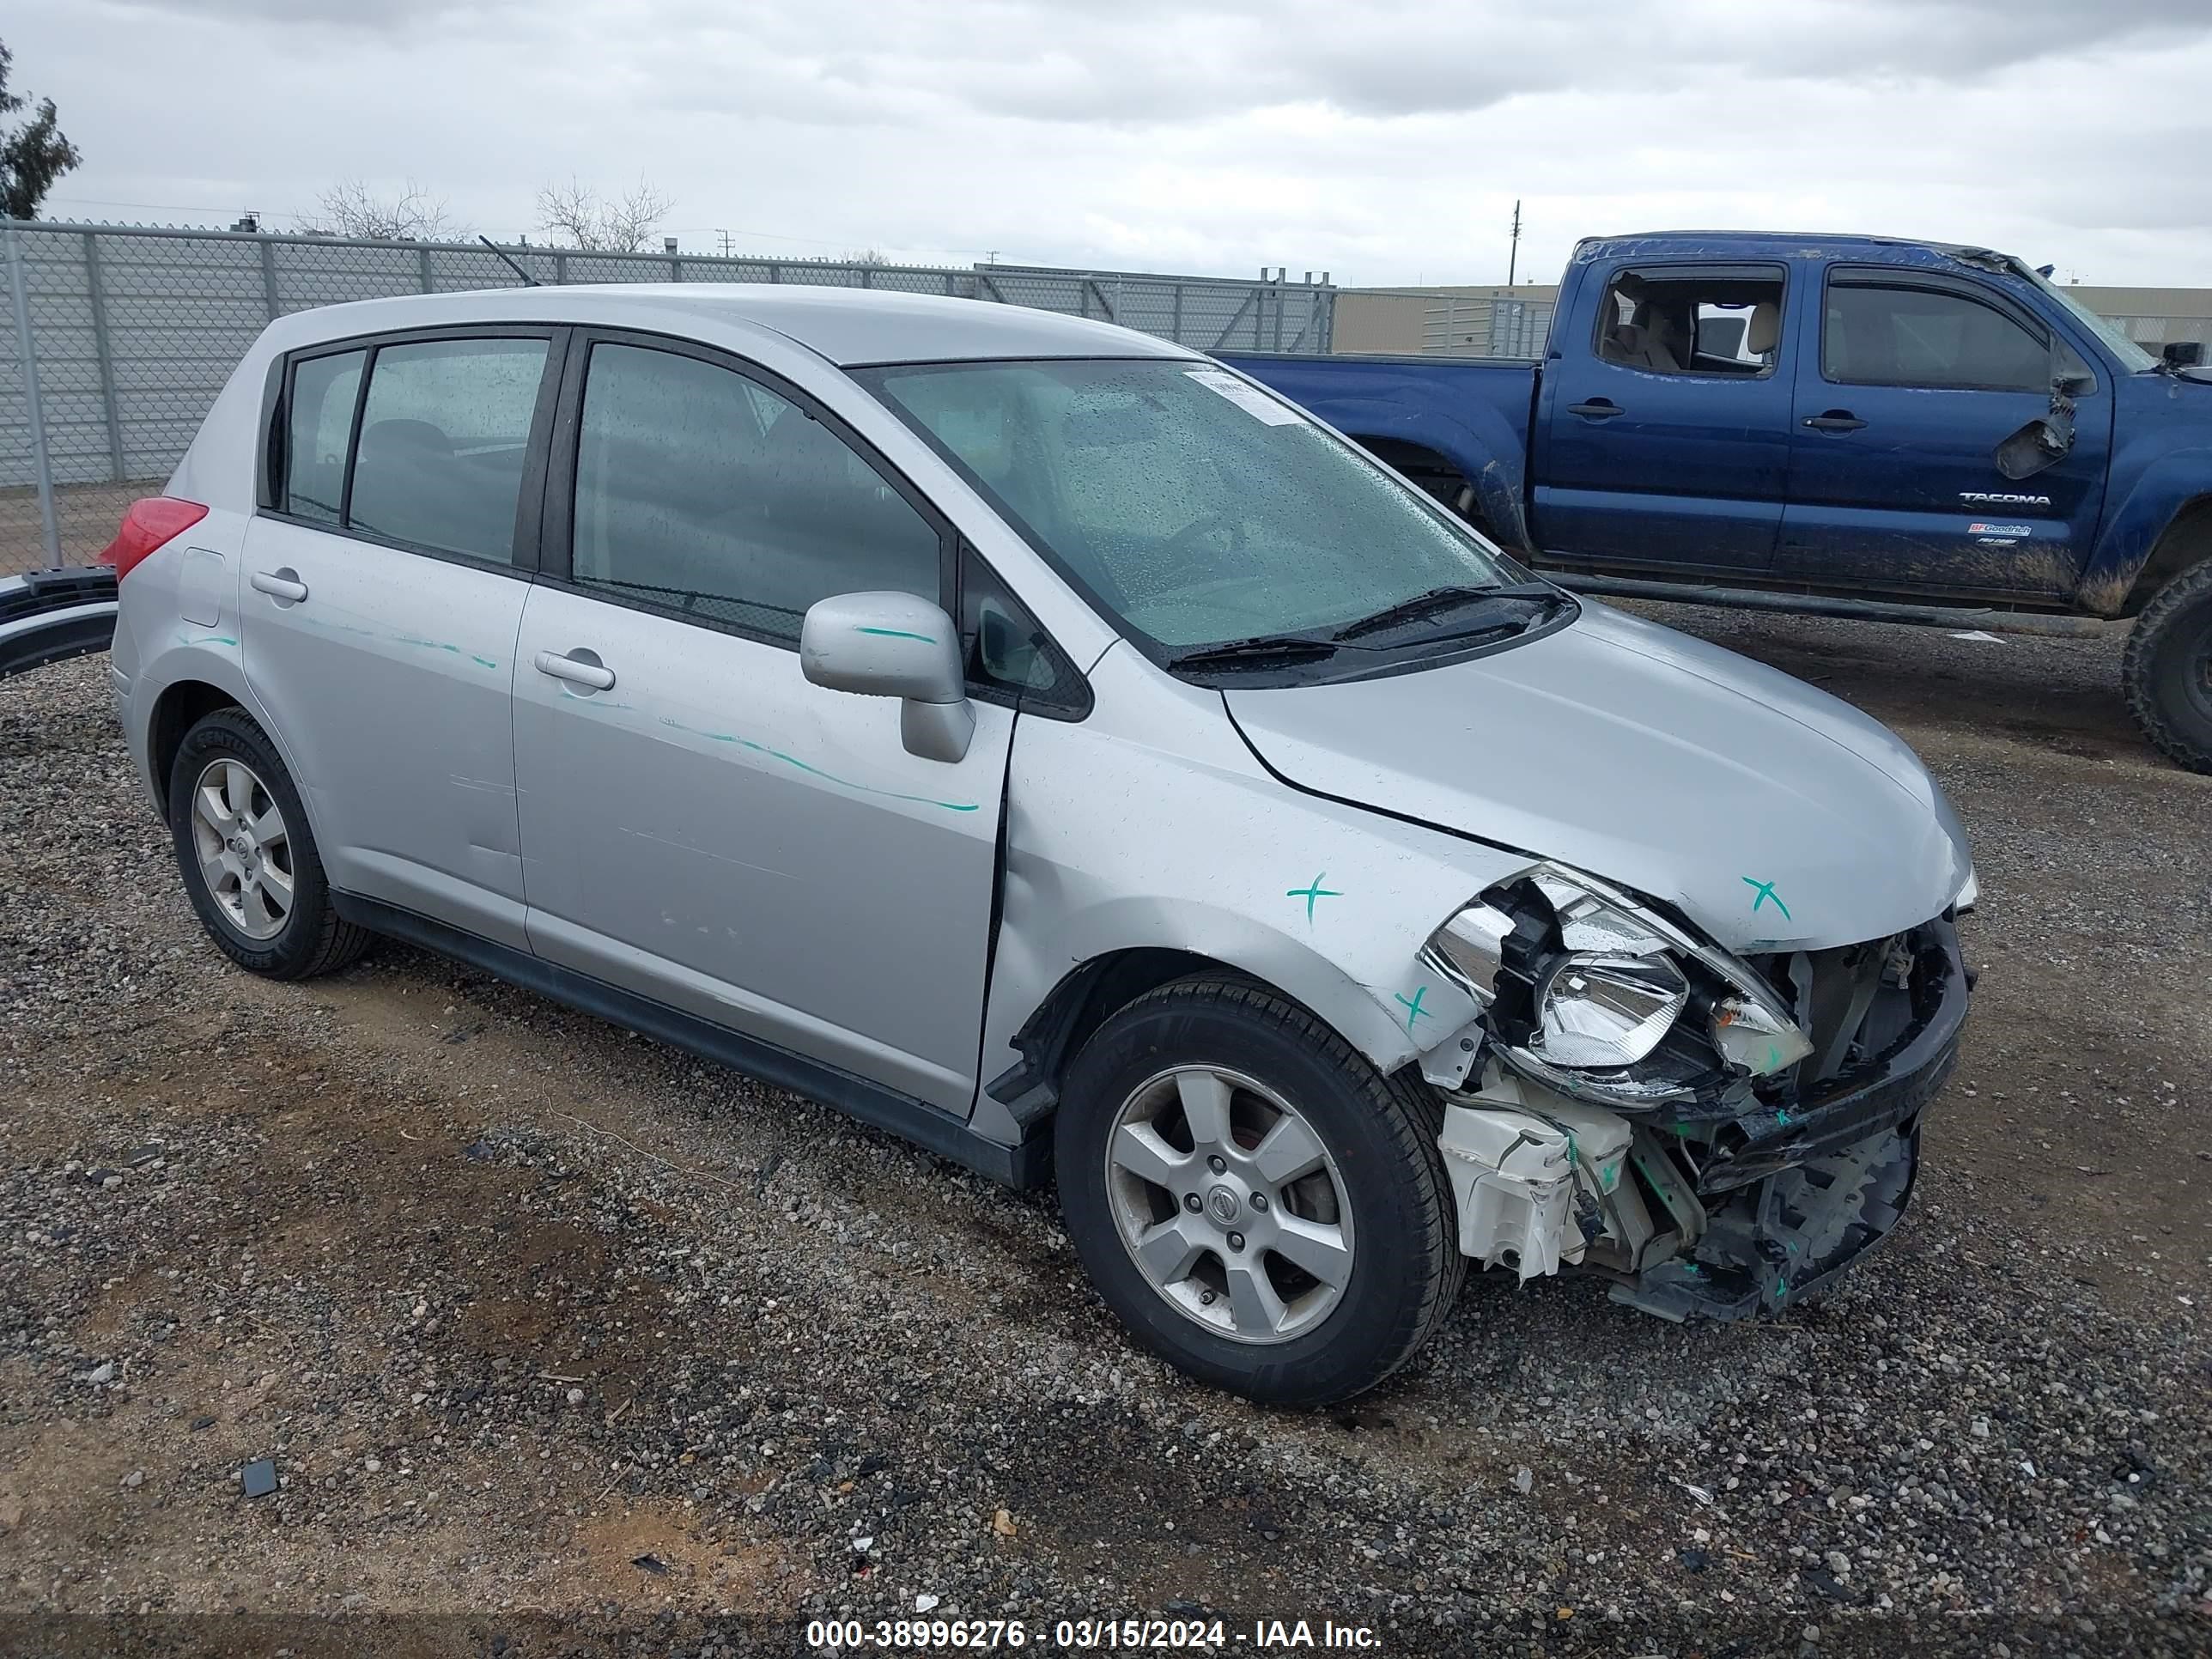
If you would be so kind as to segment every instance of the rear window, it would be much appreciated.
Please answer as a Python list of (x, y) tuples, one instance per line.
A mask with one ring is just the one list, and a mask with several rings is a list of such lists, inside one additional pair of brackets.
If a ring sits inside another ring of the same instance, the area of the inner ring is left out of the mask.
[(301, 360), (294, 366), (287, 422), (283, 508), (293, 516), (424, 550), (506, 564), (513, 561), (518, 503), (550, 343), (541, 337), (412, 341)]

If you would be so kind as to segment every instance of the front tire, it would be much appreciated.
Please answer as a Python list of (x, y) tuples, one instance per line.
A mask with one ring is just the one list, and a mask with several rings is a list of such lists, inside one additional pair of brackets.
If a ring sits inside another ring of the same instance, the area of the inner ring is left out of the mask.
[(2179, 764), (2197, 773), (2212, 773), (2212, 560), (2183, 572), (2159, 592), (2139, 616), (2129, 636), (2123, 661), (2122, 683), (2131, 713), (2150, 742)]
[(301, 799), (272, 742), (252, 719), (234, 707), (210, 714), (188, 731), (171, 766), (167, 801), (174, 847), (186, 891), (209, 935), (240, 966), (268, 977), (295, 981), (332, 971), (356, 959), (372, 936), (337, 914)]
[(1449, 1309), (1465, 1268), (1454, 1238), (1449, 1187), (1437, 1144), (1442, 1103), (1415, 1075), (1387, 1078), (1307, 1011), (1252, 982), (1200, 977), (1151, 991), (1106, 1020), (1071, 1065), (1055, 1122), (1055, 1164), (1070, 1240), (1102, 1296), (1144, 1345), (1196, 1379), (1266, 1403), (1308, 1407), (1335, 1402), (1374, 1387), (1422, 1348)]

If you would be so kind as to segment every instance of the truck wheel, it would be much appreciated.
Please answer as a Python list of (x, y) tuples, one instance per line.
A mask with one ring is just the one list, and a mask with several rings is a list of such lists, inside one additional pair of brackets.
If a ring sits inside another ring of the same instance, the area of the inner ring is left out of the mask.
[(2140, 614), (2128, 638), (2122, 668), (2123, 684), (2130, 711), (2151, 743), (2181, 766), (2198, 773), (2212, 773), (2212, 560), (2185, 571), (2165, 586)]
[(1453, 1200), (1437, 1145), (1442, 1104), (1415, 1073), (1388, 1079), (1315, 1016), (1254, 983), (1200, 977), (1151, 991), (1105, 1021), (1071, 1065), (1055, 1122), (1055, 1165), (1070, 1240), (1103, 1297), (1146, 1346), (1195, 1378), (1267, 1403), (1313, 1407), (1345, 1399), (1381, 1382), (1424, 1346), (1453, 1303), (1465, 1267), (1455, 1238)]
[(167, 802), (173, 842), (186, 892), (210, 938), (240, 966), (270, 978), (295, 981), (332, 971), (357, 958), (373, 936), (338, 916), (334, 906), (302, 802), (275, 746), (252, 718), (235, 708), (210, 713), (186, 733), (171, 768)]

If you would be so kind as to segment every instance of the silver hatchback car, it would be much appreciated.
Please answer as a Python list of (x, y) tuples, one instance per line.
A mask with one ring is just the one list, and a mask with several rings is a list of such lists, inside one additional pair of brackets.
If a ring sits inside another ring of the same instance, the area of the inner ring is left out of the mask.
[(412, 940), (833, 1105), (1006, 1182), (1057, 1181), (1069, 1233), (1099, 1291), (1141, 1341), (1194, 1376), (1268, 1401), (1328, 1402), (1376, 1383), (1437, 1329), (1470, 1261), (1518, 1275), (1597, 1274), (1619, 1301), (1672, 1318), (1757, 1315), (1814, 1295), (1895, 1227), (1914, 1184), (1922, 1114), (1952, 1066), (1970, 987), (1953, 925), (1976, 890), (1960, 824), (1913, 753), (1878, 724), (1790, 678), (1539, 582), (1424, 494), (1291, 404), (1201, 356), (1118, 328), (991, 304), (865, 292), (708, 286), (487, 291), (337, 306), (274, 322), (231, 378), (164, 495), (134, 506), (108, 556), (123, 579), (112, 670), (122, 720), (211, 939), (240, 966), (287, 979), (339, 968), (377, 933)]

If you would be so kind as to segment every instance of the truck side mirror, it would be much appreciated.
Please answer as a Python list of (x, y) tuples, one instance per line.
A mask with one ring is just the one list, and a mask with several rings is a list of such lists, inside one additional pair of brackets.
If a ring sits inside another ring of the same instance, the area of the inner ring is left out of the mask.
[(2057, 464), (2069, 453), (2075, 440), (2074, 421), (2071, 413), (2055, 410), (2051, 414), (2032, 420), (1999, 443), (1993, 454), (1996, 466), (2003, 477), (2014, 481), (2027, 478)]
[(2197, 341), (2173, 341), (2166, 343), (2161, 349), (2162, 360), (2169, 367), (2177, 369), (2201, 366), (2204, 361), (2204, 343)]

